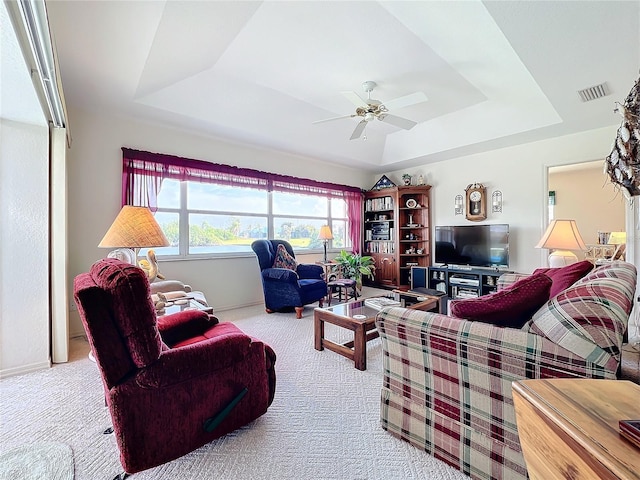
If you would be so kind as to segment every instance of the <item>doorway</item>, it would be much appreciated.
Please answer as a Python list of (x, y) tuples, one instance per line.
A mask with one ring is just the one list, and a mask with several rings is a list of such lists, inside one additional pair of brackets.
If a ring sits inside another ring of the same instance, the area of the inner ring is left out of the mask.
[[(608, 242), (610, 232), (626, 232), (626, 215), (627, 203), (623, 194), (615, 188), (603, 173), (603, 160), (594, 161), (568, 165), (548, 167), (549, 221), (556, 219), (571, 219), (575, 220), (584, 241), (588, 248), (594, 248)], [(608, 251), (596, 250), (596, 254), (609, 255)], [(587, 252), (582, 254), (581, 259), (586, 258)], [(588, 255), (594, 255), (592, 250)]]

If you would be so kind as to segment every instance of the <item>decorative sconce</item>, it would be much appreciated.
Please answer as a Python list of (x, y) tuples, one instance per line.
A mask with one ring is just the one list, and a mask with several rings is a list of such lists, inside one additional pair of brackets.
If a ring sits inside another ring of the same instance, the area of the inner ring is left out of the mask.
[(455, 195), (454, 208), (455, 206), (454, 211), (455, 215), (462, 215), (463, 213), (463, 196), (461, 195)]
[(492, 197), (492, 212), (494, 213), (498, 213), (502, 212), (502, 208), (503, 200), (501, 191), (497, 190), (493, 192)]

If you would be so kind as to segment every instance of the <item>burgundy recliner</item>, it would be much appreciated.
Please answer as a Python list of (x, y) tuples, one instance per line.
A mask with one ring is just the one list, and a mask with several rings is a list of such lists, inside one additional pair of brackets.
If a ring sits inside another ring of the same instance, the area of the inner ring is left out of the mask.
[(74, 296), (94, 356), (102, 377), (123, 468), (129, 474), (151, 468), (175, 459), (256, 419), (266, 412), (273, 399), (275, 391), (275, 354), (269, 346), (245, 334), (230, 322), (215, 323), (202, 311), (186, 311), (157, 318), (145, 273), (137, 267), (115, 259), (104, 259), (94, 263), (89, 272), (78, 275), (74, 282)]

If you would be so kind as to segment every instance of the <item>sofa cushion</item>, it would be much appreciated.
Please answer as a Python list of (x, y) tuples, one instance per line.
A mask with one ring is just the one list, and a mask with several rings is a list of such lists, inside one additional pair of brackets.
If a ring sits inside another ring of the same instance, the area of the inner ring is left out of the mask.
[(506, 327), (521, 328), (548, 299), (552, 281), (547, 275), (540, 273), (526, 277), (499, 291), (479, 298), (460, 300), (455, 300), (450, 303), (450, 311), (452, 316), (469, 320), (483, 322)]
[(552, 284), (549, 298), (552, 298), (564, 290), (572, 285), (577, 281), (582, 278), (593, 269), (593, 264), (587, 260), (586, 260), (559, 268), (541, 268), (534, 270), (533, 274), (539, 273), (543, 273), (552, 279), (553, 284)]
[(297, 261), (287, 251), (283, 244), (279, 244), (277, 248), (273, 265), (273, 268), (284, 268), (295, 271), (297, 267)]
[(547, 338), (553, 342), (595, 364), (610, 368), (620, 360), (620, 350), (632, 305), (636, 280), (636, 271), (634, 266), (625, 262), (614, 262), (598, 268), (547, 302), (533, 317), (529, 331)]

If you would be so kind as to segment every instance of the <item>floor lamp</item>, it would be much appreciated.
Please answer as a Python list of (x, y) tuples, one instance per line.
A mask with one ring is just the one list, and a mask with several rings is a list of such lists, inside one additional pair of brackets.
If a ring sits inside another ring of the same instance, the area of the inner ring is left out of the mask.
[(553, 249), (548, 258), (549, 267), (555, 268), (572, 264), (578, 261), (577, 257), (571, 250), (585, 251), (587, 249), (577, 227), (575, 220), (553, 220), (549, 225), (543, 236), (535, 248), (540, 248)]

